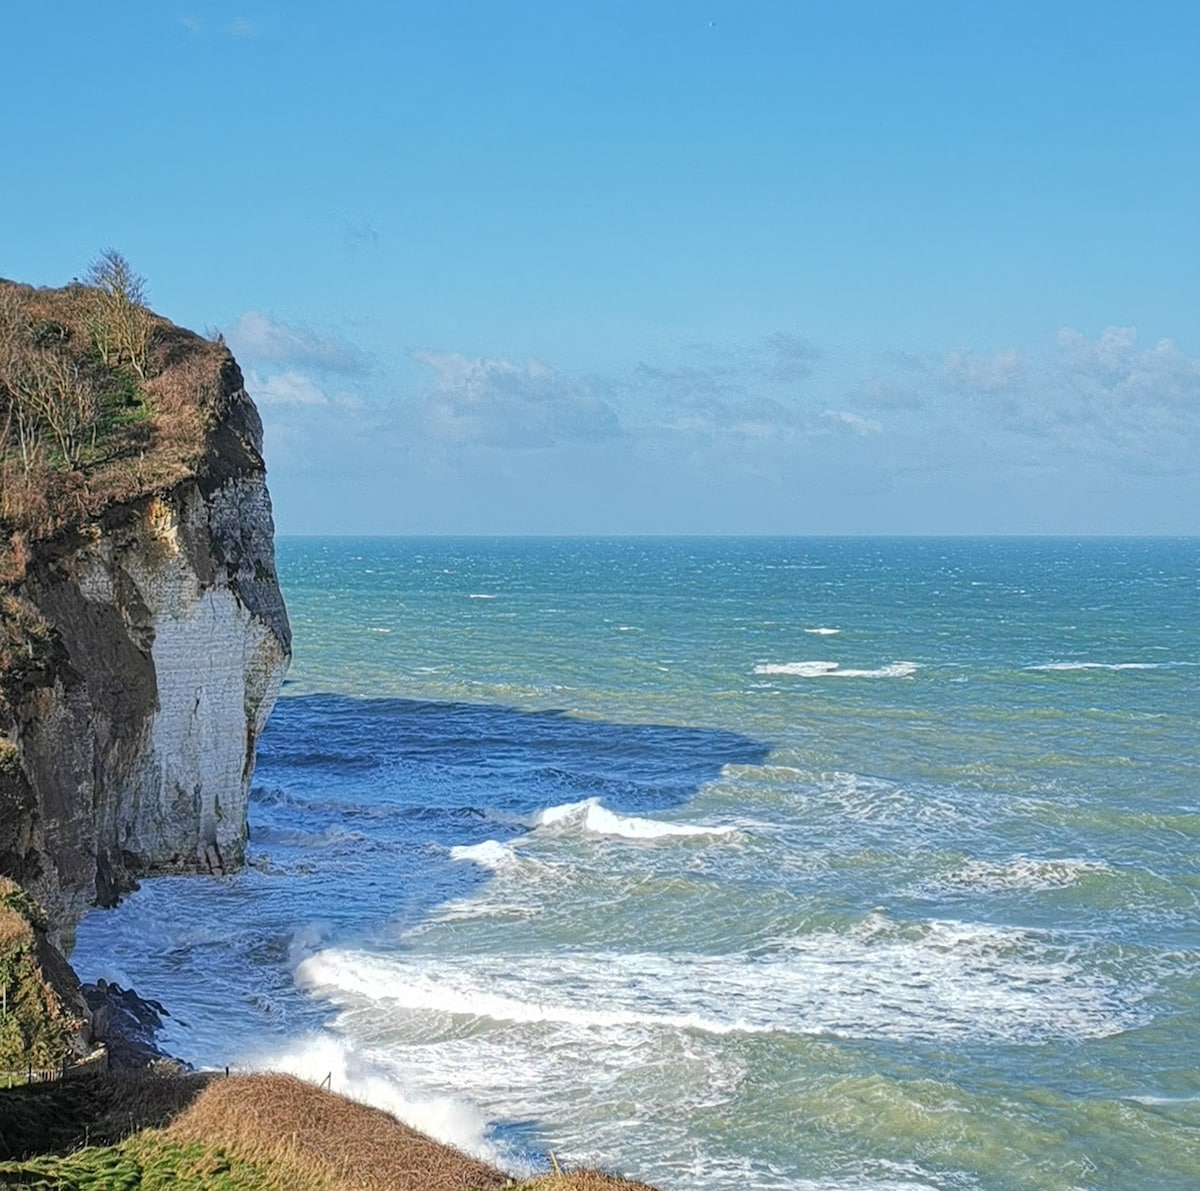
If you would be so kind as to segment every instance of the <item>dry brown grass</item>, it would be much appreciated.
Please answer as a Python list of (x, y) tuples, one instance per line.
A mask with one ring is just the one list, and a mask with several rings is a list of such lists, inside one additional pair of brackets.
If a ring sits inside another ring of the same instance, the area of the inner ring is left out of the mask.
[(33, 938), (31, 928), (24, 918), (7, 907), (0, 906), (0, 952), (6, 951), (11, 948), (18, 945), (32, 945)]
[(528, 1186), (536, 1187), (537, 1191), (657, 1191), (647, 1184), (593, 1170), (580, 1170), (563, 1172), (542, 1177)]
[(305, 1173), (305, 1186), (373, 1189), (377, 1191), (455, 1191), (503, 1187), (512, 1180), (503, 1172), (439, 1143), (405, 1125), (384, 1112), (322, 1090), (291, 1076), (271, 1074), (232, 1077), (212, 1081), (172, 1124), (167, 1133), (181, 1141), (219, 1142), (223, 1148), (265, 1169), (287, 1168)]

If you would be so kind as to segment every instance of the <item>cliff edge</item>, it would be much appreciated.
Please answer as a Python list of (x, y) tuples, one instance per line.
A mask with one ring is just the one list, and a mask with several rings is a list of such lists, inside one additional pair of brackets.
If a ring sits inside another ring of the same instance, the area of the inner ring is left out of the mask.
[(69, 948), (75, 926), (92, 905), (111, 905), (144, 874), (229, 871), (243, 862), (246, 809), (256, 745), (290, 660), (290, 629), (275, 570), (271, 505), (265, 482), (261, 423), (229, 349), (158, 318), (127, 292), (101, 278), (98, 283), (44, 291), (0, 281), (0, 817), (0, 875), (12, 878), (45, 908), (50, 939)]

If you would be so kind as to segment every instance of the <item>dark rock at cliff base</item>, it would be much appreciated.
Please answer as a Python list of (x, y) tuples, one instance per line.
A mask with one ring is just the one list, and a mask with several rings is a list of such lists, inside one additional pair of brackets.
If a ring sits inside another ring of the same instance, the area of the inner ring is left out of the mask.
[(157, 1043), (157, 1036), (163, 1025), (163, 1017), (170, 1015), (160, 1002), (139, 996), (134, 990), (100, 979), (95, 984), (82, 984), (82, 993), (90, 1013), (93, 1042), (104, 1043), (107, 1049), (109, 1069), (128, 1070), (161, 1065), (171, 1066), (179, 1071), (190, 1071), (191, 1066), (166, 1053)]

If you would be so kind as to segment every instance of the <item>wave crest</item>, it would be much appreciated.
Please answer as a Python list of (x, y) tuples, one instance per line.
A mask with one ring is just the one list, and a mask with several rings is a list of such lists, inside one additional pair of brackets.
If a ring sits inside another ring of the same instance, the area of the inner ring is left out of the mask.
[(916, 663), (909, 661), (900, 661), (874, 669), (842, 668), (839, 663), (826, 661), (806, 661), (785, 663), (760, 663), (753, 668), (756, 675), (772, 675), (811, 678), (833, 677), (842, 678), (902, 678), (911, 676), (919, 668)]
[(591, 834), (620, 837), (637, 840), (649, 840), (673, 837), (722, 836), (736, 833), (736, 827), (724, 825), (703, 825), (669, 822), (615, 813), (602, 806), (597, 797), (547, 808), (534, 816), (531, 824), (534, 829), (543, 827), (572, 828)]

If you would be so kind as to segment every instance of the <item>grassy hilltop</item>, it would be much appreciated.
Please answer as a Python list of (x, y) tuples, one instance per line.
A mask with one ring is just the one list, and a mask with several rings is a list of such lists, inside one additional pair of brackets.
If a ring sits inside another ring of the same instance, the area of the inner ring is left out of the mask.
[(107, 506), (166, 489), (196, 473), (225, 370), (237, 368), (221, 339), (205, 339), (154, 314), (144, 302), (144, 282), (118, 253), (108, 252), (93, 265), (85, 280), (59, 289), (40, 289), (0, 279), (0, 525), (10, 550), (20, 554), (23, 540), (41, 538), (103, 511)]

